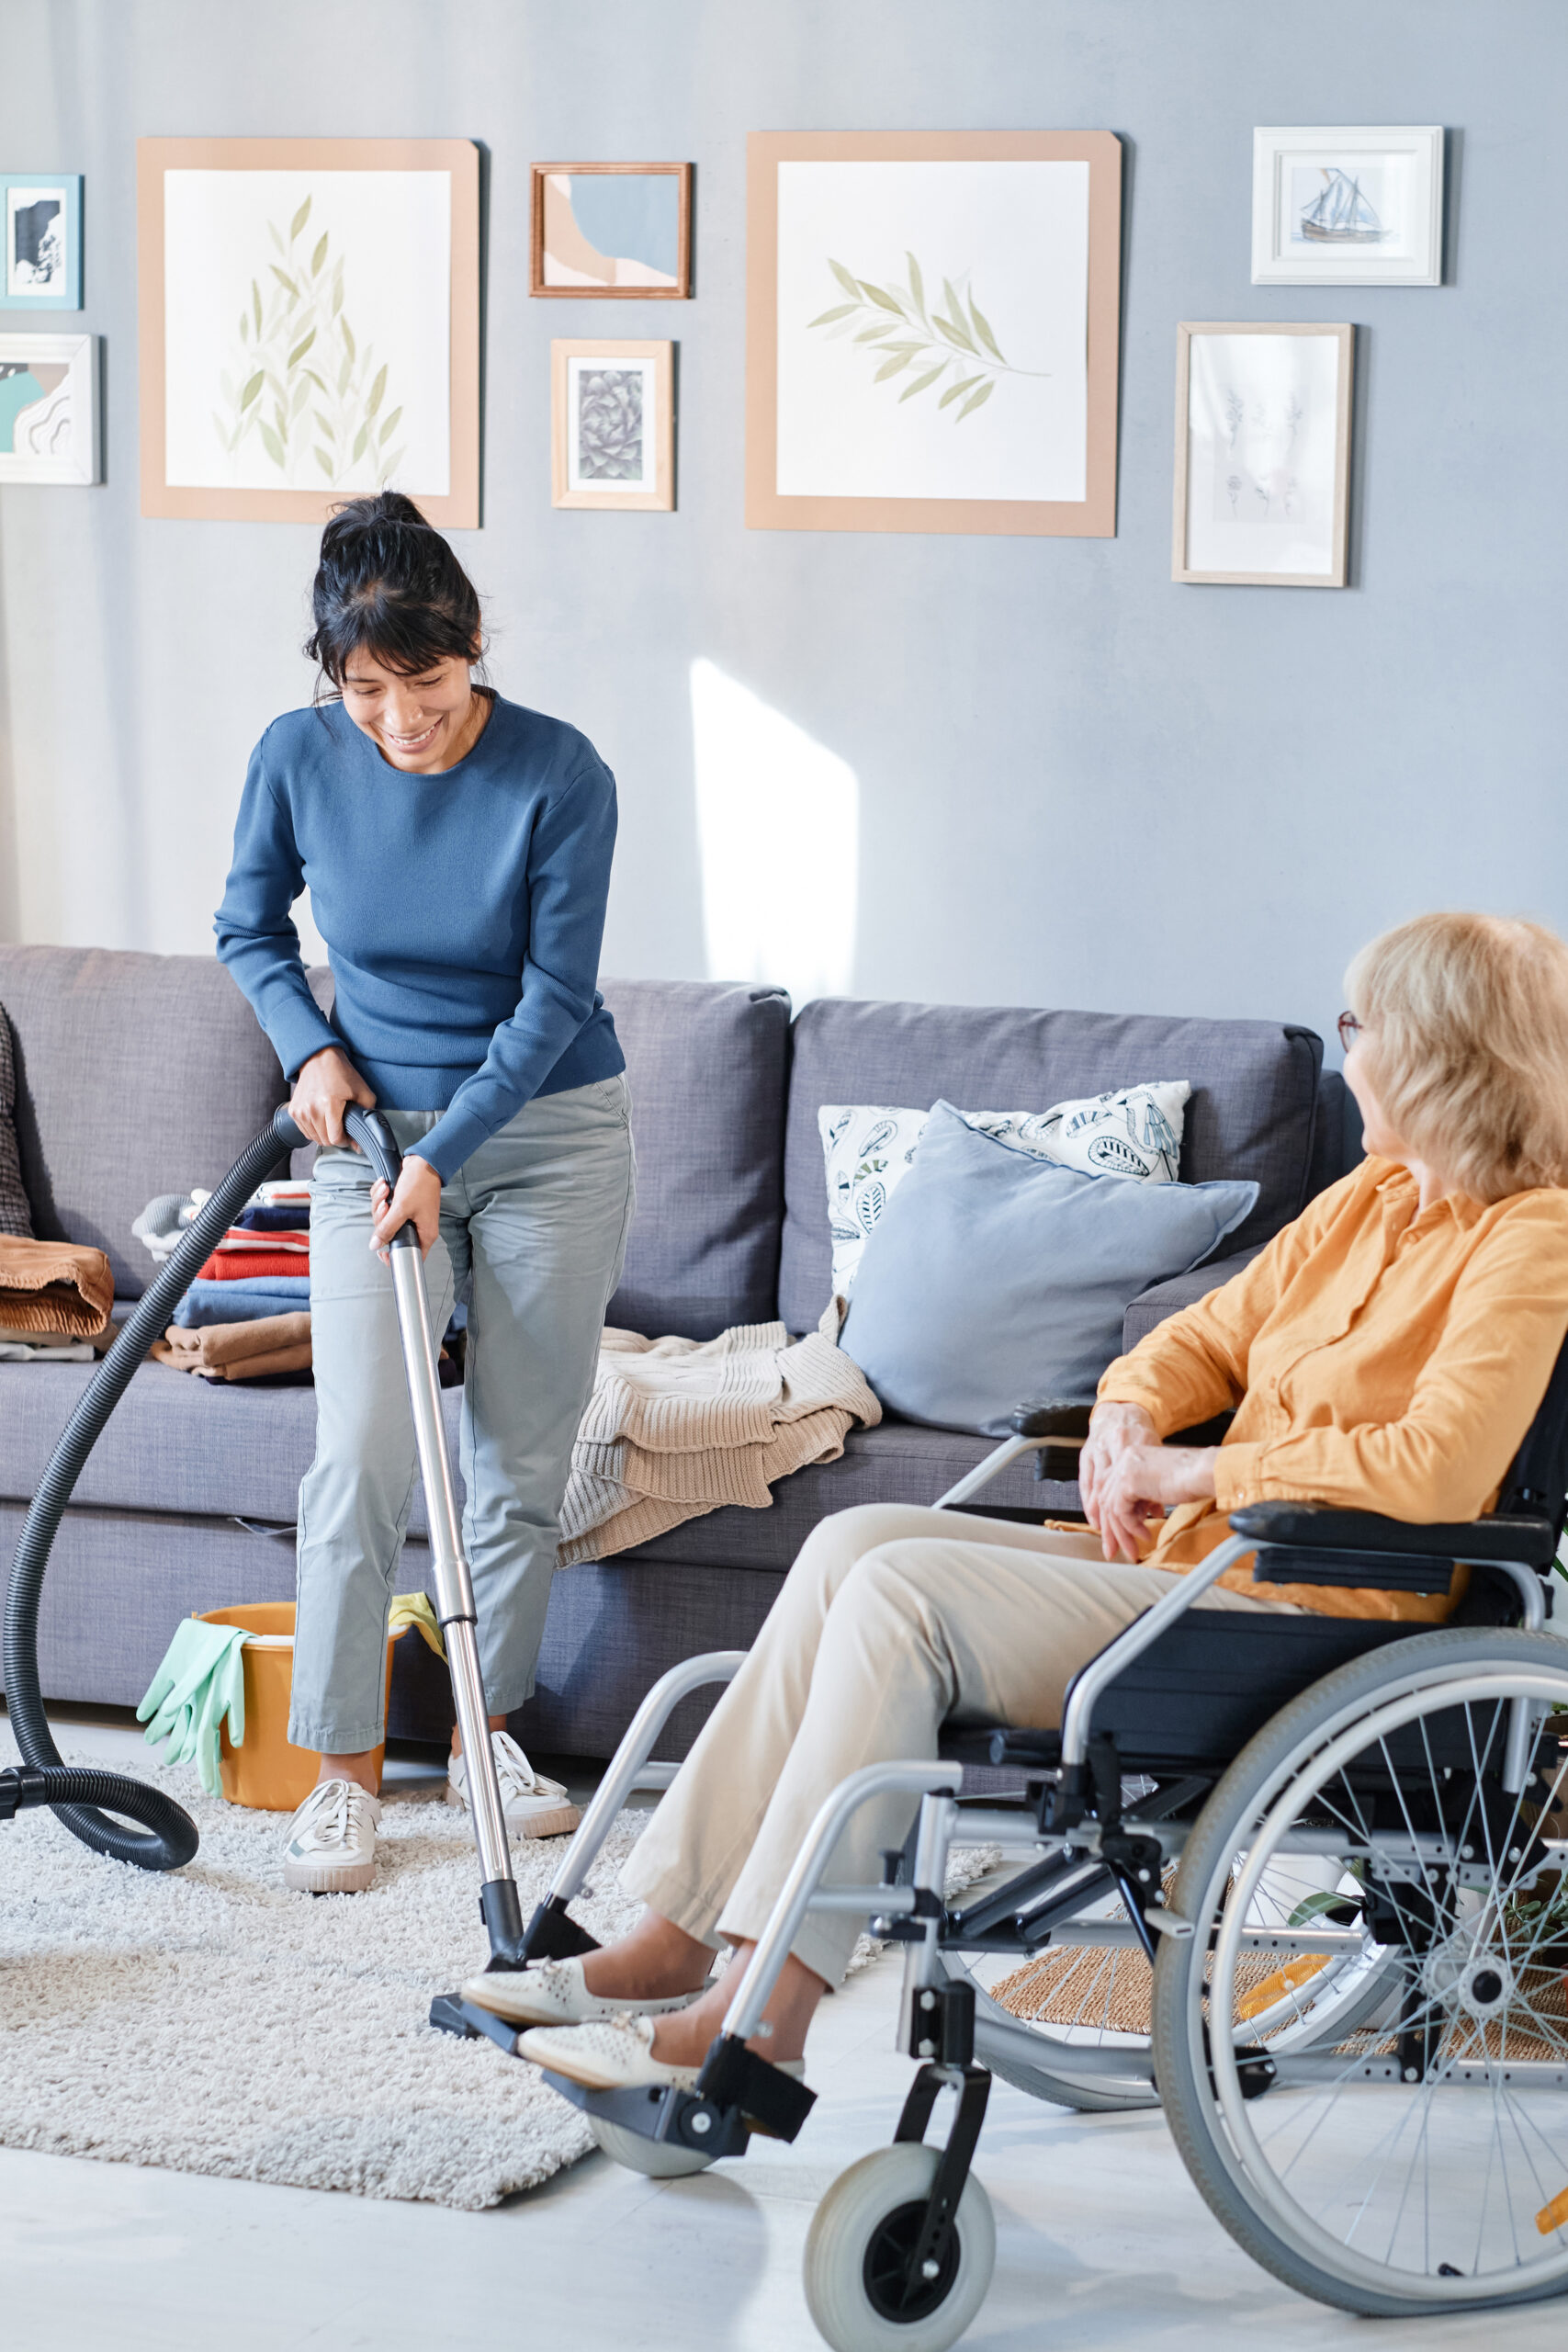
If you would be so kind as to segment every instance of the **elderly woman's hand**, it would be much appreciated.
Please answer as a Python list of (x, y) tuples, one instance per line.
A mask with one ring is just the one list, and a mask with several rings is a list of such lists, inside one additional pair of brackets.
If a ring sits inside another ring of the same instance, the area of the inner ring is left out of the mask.
[(1097, 1403), (1091, 1412), (1088, 1436), (1080, 1452), (1078, 1479), (1083, 1508), (1091, 1525), (1099, 1531), (1098, 1498), (1114, 1462), (1130, 1447), (1157, 1445), (1159, 1435), (1148, 1412), (1140, 1406), (1106, 1401)]
[(1138, 1562), (1150, 1527), (1170, 1506), (1213, 1498), (1215, 1491), (1214, 1466), (1218, 1448), (1184, 1448), (1136, 1442), (1123, 1446), (1096, 1487), (1092, 1510), (1086, 1499), (1085, 1510), (1100, 1535), (1105, 1559)]

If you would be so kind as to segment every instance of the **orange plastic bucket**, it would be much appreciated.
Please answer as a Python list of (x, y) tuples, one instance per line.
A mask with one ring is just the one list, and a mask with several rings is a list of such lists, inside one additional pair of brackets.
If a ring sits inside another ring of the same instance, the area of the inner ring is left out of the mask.
[[(308, 1796), (318, 1777), (320, 1754), (292, 1745), (288, 1738), (296, 1608), (293, 1603), (259, 1603), (203, 1612), (203, 1622), (241, 1628), (260, 1639), (245, 1643), (243, 1651), (245, 1733), (242, 1746), (231, 1746), (226, 1720), (222, 1728), (220, 1767), (222, 1795), (231, 1803), (255, 1809), (292, 1813)], [(386, 1687), (390, 1688), (393, 1644), (400, 1634), (389, 1638)], [(373, 1758), (378, 1775), (384, 1756), (384, 1741)]]

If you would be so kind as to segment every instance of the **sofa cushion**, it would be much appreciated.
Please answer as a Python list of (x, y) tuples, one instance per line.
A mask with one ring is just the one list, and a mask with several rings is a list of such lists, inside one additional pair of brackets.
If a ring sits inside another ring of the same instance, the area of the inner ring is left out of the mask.
[(831, 1250), (816, 1113), (823, 1102), (886, 1102), (928, 1108), (942, 1096), (964, 1108), (1044, 1109), (1063, 1097), (1087, 1095), (1158, 1077), (1190, 1080), (1180, 1173), (1188, 1183), (1233, 1177), (1258, 1182), (1259, 1200), (1232, 1242), (1237, 1250), (1265, 1240), (1298, 1212), (1305, 1197), (1312, 1156), (1322, 1042), (1310, 1031), (1277, 1023), (823, 999), (806, 1005), (795, 1023), (785, 1141), (785, 1204), (777, 1309), (793, 1331), (814, 1329), (829, 1295)]
[(215, 958), (42, 946), (0, 946), (0, 992), (16, 1038), (17, 1138), (37, 1236), (95, 1246), (108, 1255), (120, 1295), (139, 1297), (154, 1268), (130, 1231), (135, 1216), (154, 1195), (216, 1183), (288, 1093), (277, 1059), (237, 985)]
[(705, 1340), (731, 1325), (772, 1320), (774, 1316), (783, 1203), (781, 1179), (790, 1002), (782, 990), (744, 985), (604, 979), (600, 986), (626, 1052), (637, 1170), (637, 1205), (621, 1285), (607, 1312), (610, 1323), (650, 1336), (675, 1335)]
[[(138, 1369), (83, 1470), (73, 1498), (76, 1504), (291, 1523), (297, 1516), (299, 1485), (314, 1454), (316, 1395), (312, 1386), (213, 1384), (163, 1365), (149, 1363)], [(0, 1500), (28, 1500), (94, 1369), (88, 1365), (33, 1363), (0, 1365)], [(457, 1477), (457, 1435), (461, 1390), (443, 1391), (449, 1455)], [(417, 1534), (426, 1528), (423, 1490), (416, 1477), (409, 1528)]]

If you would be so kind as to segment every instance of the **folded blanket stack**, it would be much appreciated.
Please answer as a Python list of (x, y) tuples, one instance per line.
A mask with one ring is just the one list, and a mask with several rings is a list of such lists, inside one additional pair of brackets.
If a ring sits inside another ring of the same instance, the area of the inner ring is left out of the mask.
[(595, 1388), (581, 1426), (562, 1516), (561, 1566), (605, 1557), (726, 1505), (760, 1509), (771, 1506), (773, 1482), (806, 1465), (838, 1459), (852, 1423), (877, 1425), (882, 1410), (858, 1367), (835, 1343), (840, 1311), (835, 1301), (818, 1331), (793, 1343), (784, 1323), (732, 1328), (707, 1343), (670, 1337), (653, 1340), (609, 1328), (604, 1334)]
[(90, 1361), (95, 1351), (92, 1343), (107, 1329), (113, 1301), (113, 1278), (107, 1257), (96, 1249), (0, 1234), (0, 1359), (17, 1362), (38, 1357), (53, 1360)]
[(152, 1359), (177, 1370), (194, 1373), (211, 1382), (231, 1382), (309, 1370), (311, 1363), (310, 1317), (308, 1312), (288, 1312), (236, 1323), (194, 1328), (171, 1325), (164, 1340), (153, 1343)]

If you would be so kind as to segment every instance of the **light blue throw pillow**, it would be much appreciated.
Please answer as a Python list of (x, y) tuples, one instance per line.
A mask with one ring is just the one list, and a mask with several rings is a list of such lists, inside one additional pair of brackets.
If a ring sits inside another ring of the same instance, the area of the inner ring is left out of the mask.
[(1119, 1176), (1088, 1176), (1024, 1154), (969, 1126), (952, 1104), (938, 1102), (923, 1132), (919, 1153), (866, 1243), (840, 1343), (863, 1371), (885, 1407), (910, 1420), (1005, 1436), (1014, 1408), (1027, 1397), (1090, 1397), (1106, 1365), (1120, 1354), (1124, 1310), (1142, 1291), (1198, 1266), (1252, 1211), (1260, 1187), (1252, 1180), (1151, 1185)]

